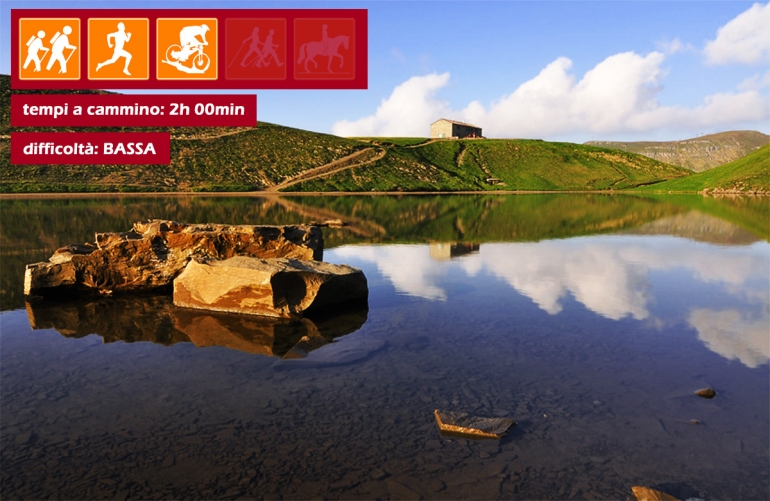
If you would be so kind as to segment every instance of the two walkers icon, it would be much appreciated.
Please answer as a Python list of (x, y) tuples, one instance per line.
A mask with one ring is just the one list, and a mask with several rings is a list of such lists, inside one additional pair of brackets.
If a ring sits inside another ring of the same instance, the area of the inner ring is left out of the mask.
[(252, 65), (256, 67), (266, 67), (270, 64), (269, 59), (271, 56), (278, 67), (282, 67), (284, 63), (280, 61), (275, 51), (279, 46), (273, 43), (273, 37), (276, 31), (271, 29), (264, 42), (260, 42), (259, 31), (259, 27), (254, 27), (251, 36), (243, 40), (241, 46), (234, 57), (229, 66), (231, 66), (238, 58), (240, 52), (248, 41), (250, 42), (248, 51), (245, 54), (240, 63), (240, 67), (246, 67)]
[[(67, 72), (67, 63), (78, 48), (70, 43), (68, 36), (72, 34), (72, 29), (70, 25), (66, 25), (62, 28), (62, 32), (57, 31), (50, 41), (51, 47), (45, 47), (44, 37), (46, 36), (45, 31), (40, 30), (27, 41), (27, 57), (23, 66), (24, 70), (28, 68), (30, 63), (34, 63), (35, 67), (34, 72), (40, 72), (42, 63), (45, 58), (50, 55), (46, 67), (46, 71), (50, 71), (55, 63), (58, 62), (60, 66), (58, 73), (63, 74)], [(65, 50), (71, 50), (65, 59), (64, 55)], [(41, 50), (43, 53), (42, 58), (40, 55)]]

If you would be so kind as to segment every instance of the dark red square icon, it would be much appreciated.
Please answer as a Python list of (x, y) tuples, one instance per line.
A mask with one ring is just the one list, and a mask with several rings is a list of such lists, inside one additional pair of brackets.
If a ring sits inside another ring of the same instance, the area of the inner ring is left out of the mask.
[(243, 80), (247, 79), (260, 80), (281, 80), (286, 79), (287, 57), (286, 19), (243, 19), (226, 19), (225, 78), (229, 80)]
[(294, 24), (294, 79), (300, 79), (347, 80), (355, 78), (355, 19), (350, 18), (336, 19), (332, 18), (322, 19), (295, 19)]

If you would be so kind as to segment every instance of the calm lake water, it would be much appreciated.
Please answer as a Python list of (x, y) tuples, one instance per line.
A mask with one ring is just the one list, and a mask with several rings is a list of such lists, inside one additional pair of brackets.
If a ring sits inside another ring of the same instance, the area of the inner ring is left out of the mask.
[[(770, 495), (770, 224), (770, 200), (580, 195), (255, 198), (188, 197), (0, 200), (0, 302), (0, 498), (9, 499), (627, 499), (634, 484), (653, 487), (683, 499), (767, 499)], [(298, 325), (178, 309), (164, 296), (71, 302), (26, 301), (22, 294), (23, 264), (46, 260), (58, 246), (91, 240), (95, 231), (126, 231), (133, 221), (149, 218), (240, 224), (286, 224), (340, 218), (352, 224), (344, 229), (325, 229), (325, 261), (362, 267), (370, 283), (368, 306), (313, 319)], [(441, 436), (434, 422), (434, 408), (517, 421), (502, 440), (472, 440)], [(319, 332), (330, 342), (300, 359), (280, 359), (307, 331)], [(693, 394), (704, 386), (717, 390), (711, 401)]]

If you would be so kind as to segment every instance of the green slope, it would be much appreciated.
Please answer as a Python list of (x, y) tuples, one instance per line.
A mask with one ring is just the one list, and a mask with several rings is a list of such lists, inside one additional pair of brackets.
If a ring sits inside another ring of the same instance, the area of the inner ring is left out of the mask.
[(705, 191), (746, 193), (753, 192), (770, 193), (770, 143), (740, 159), (704, 172), (694, 174), (685, 178), (671, 180), (644, 187), (645, 191), (664, 192), (700, 192)]
[(448, 140), (431, 142), (415, 146), (400, 146), (394, 141), (382, 137), (382, 144), (390, 144), (384, 157), (376, 162), (291, 186), (287, 191), (439, 191), (556, 190), (619, 190), (688, 175), (688, 171), (638, 155), (595, 147), (568, 143), (556, 143), (534, 140)]

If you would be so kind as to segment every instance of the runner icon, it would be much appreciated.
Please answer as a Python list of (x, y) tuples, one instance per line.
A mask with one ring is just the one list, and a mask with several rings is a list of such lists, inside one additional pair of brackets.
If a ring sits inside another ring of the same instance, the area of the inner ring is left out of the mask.
[[(59, 73), (62, 74), (67, 72), (67, 63), (77, 49), (77, 47), (69, 43), (68, 35), (72, 34), (72, 29), (68, 24), (62, 28), (63, 34), (57, 31), (56, 33), (50, 41), (52, 45), (50, 58), (45, 70), (50, 71), (55, 61), (58, 61), (60, 65)], [(64, 55), (64, 51), (69, 48), (71, 51), (65, 59)]]
[[(23, 69), (27, 69), (31, 61), (35, 63), (35, 67), (34, 72), (41, 72), (41, 67), (42, 59), (44, 59), (50, 50), (44, 46), (43, 38), (45, 37), (45, 32), (41, 30), (37, 32), (37, 35), (32, 36), (26, 44), (27, 48), (27, 57), (23, 66)], [(42, 57), (39, 56), (38, 52), (42, 50), (44, 53)]]
[(125, 29), (125, 25), (122, 21), (117, 24), (118, 31), (111, 33), (107, 35), (107, 43), (110, 48), (113, 48), (113, 40), (114, 42), (114, 51), (111, 58), (103, 62), (97, 64), (96, 69), (97, 72), (104, 66), (115, 63), (121, 57), (125, 57), (125, 67), (124, 65), (123, 73), (130, 76), (131, 74), (128, 70), (128, 68), (133, 55), (124, 49), (124, 45), (131, 40), (131, 33), (126, 33)]

